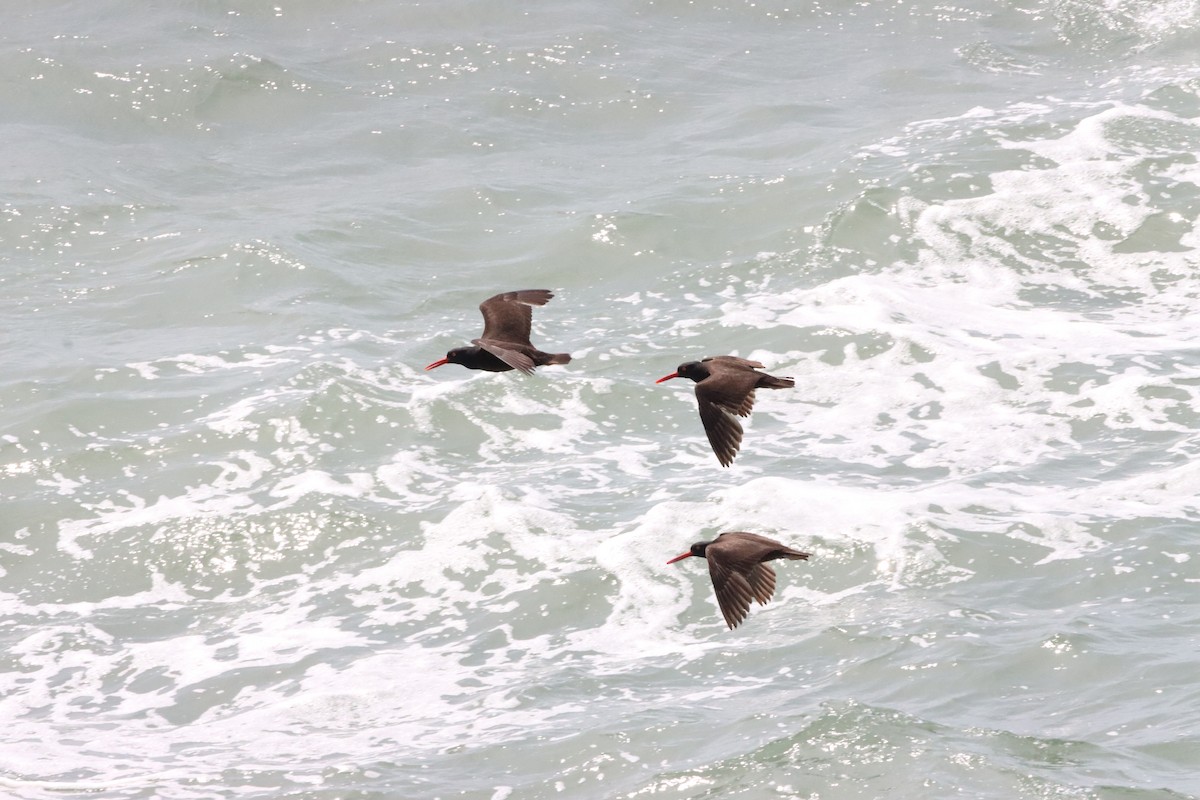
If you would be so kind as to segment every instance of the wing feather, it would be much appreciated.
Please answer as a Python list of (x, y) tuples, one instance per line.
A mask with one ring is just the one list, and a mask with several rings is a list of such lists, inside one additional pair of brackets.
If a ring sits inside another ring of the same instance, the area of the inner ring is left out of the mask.
[[(728, 467), (738, 452), (743, 438), (743, 429), (739, 422), (720, 405), (699, 399), (699, 414), (708, 439), (715, 454), (723, 467)], [(701, 394), (697, 385), (697, 395)]]
[(759, 377), (757, 373), (742, 370), (730, 371), (723, 370), (696, 384), (695, 391), (698, 399), (702, 404), (706, 402), (722, 407), (729, 412), (744, 417), (750, 415), (755, 399), (755, 386)]
[(717, 362), (712, 365), (715, 367), (725, 364), (732, 366), (749, 368), (750, 369), (760, 369), (766, 367), (762, 363), (741, 358), (736, 356), (722, 355), (723, 356), (707, 357), (701, 360), (704, 362)]
[(476, 339), (471, 342), (484, 349), (510, 366), (526, 374), (533, 374), (535, 365), (530, 357), (521, 352), (504, 347), (499, 342)]
[(748, 583), (755, 599), (760, 605), (765, 605), (773, 596), (776, 585), (776, 578), (774, 570), (768, 565), (760, 563), (755, 565), (747, 574)]
[(710, 575), (722, 614), (729, 628), (735, 628), (747, 617), (752, 600), (764, 605), (773, 597), (776, 587), (776, 574), (770, 566), (763, 562), (779, 558), (794, 559), (807, 559), (809, 554), (794, 549), (766, 537), (746, 532), (725, 532), (707, 546), (705, 555), (708, 562)]
[(520, 290), (498, 294), (484, 301), (479, 307), (484, 319), (484, 330), (480, 338), (531, 346), (530, 340), (532, 313), (531, 305), (544, 306), (554, 295), (548, 290)]
[(746, 578), (717, 559), (708, 558), (710, 577), (714, 587), (719, 606), (725, 621), (730, 629), (736, 628), (747, 617), (753, 595), (753, 591)]

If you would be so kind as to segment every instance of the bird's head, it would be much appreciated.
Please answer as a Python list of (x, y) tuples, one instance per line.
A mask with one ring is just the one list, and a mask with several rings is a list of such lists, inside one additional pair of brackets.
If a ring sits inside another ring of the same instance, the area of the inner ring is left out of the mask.
[(708, 370), (700, 362), (694, 361), (679, 365), (676, 371), (657, 380), (656, 383), (661, 383), (667, 380), (681, 377), (690, 379), (697, 382), (708, 376)]
[(446, 357), (427, 365), (424, 369), (427, 371), (439, 367), (448, 363), (465, 364), (465, 360), (469, 352), (477, 350), (479, 348), (471, 347), (463, 347), (453, 349), (447, 352)]
[(699, 542), (692, 544), (688, 551), (669, 560), (667, 564), (674, 563), (688, 557), (705, 557), (707, 545), (711, 542)]

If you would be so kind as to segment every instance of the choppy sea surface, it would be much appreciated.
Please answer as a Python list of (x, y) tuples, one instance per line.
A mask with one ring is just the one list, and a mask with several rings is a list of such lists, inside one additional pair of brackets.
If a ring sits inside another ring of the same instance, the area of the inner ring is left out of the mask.
[[(0, 797), (377, 800), (396, 798), (1046, 798), (1152, 800), (1200, 795), (1200, 4), (1175, 0), (707, 0), (134, 2), (41, 0), (5, 6), (0, 54)], [(760, 392), (739, 459), (722, 470), (705, 441), (689, 382), (653, 383), (685, 361), (722, 353), (752, 358), (797, 382), (793, 391)], [(779, 562), (777, 597), (732, 632), (722, 623), (703, 562), (665, 560), (724, 530), (752, 530), (814, 553), (810, 562)], [(549, 287), (557, 296), (534, 314), (534, 344), (575, 358), (530, 377), (422, 367), (480, 334), (479, 301), (501, 290)]]

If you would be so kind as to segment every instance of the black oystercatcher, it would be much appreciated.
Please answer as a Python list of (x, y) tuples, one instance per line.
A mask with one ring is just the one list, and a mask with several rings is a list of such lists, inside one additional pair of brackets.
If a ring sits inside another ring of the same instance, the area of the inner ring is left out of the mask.
[(764, 364), (732, 356), (718, 356), (680, 365), (676, 372), (658, 379), (656, 383), (679, 377), (689, 378), (696, 383), (695, 392), (699, 405), (699, 413), (712, 448), (722, 466), (729, 467), (739, 450), (743, 435), (741, 424), (732, 415), (749, 416), (753, 406), (756, 388), (794, 388), (794, 379), (777, 377), (754, 371)]
[(721, 611), (730, 630), (737, 627), (747, 616), (752, 599), (763, 605), (773, 596), (776, 584), (776, 577), (773, 569), (764, 562), (776, 559), (807, 560), (811, 554), (792, 549), (779, 542), (749, 532), (727, 532), (719, 535), (716, 540), (694, 543), (688, 551), (668, 561), (668, 565), (691, 556), (707, 558), (710, 575)]
[(444, 358), (426, 366), (425, 371), (449, 363), (459, 364), (468, 368), (496, 372), (502, 372), (516, 369), (526, 374), (532, 374), (535, 367), (554, 364), (565, 364), (571, 362), (571, 356), (565, 353), (553, 354), (541, 351), (532, 346), (530, 339), (532, 311), (531, 306), (544, 306), (554, 295), (548, 289), (512, 291), (498, 294), (486, 300), (479, 306), (484, 318), (484, 329), (480, 338), (472, 340), (474, 346), (451, 349)]

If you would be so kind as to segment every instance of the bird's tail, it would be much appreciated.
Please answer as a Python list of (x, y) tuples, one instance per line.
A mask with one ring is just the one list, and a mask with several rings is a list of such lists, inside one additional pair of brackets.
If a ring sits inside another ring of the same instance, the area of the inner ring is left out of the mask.
[(783, 551), (780, 557), (790, 560), (807, 560), (811, 554), (804, 552), (789, 549), (784, 551)]
[(759, 387), (776, 389), (781, 388), (792, 388), (796, 385), (793, 378), (782, 378), (766, 375), (757, 382)]
[(550, 354), (546, 362), (547, 365), (561, 365), (570, 363), (572, 359), (570, 355), (566, 353), (560, 353), (558, 354)]

